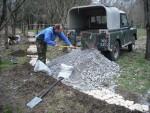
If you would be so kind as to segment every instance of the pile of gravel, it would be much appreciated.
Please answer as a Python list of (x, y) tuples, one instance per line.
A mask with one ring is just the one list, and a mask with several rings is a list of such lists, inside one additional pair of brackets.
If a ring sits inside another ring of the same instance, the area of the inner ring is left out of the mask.
[(113, 81), (114, 77), (118, 76), (119, 69), (119, 65), (114, 62), (111, 61), (104, 57), (98, 50), (94, 49), (89, 49), (85, 50), (75, 49), (77, 50), (73, 50), (72, 52), (65, 55), (57, 58), (51, 61), (48, 65), (50, 68), (53, 74), (57, 76), (60, 71), (60, 65), (64, 63), (64, 64), (73, 66), (74, 68), (74, 70), (72, 74), (69, 79), (64, 81), (65, 84), (70, 85), (79, 90), (83, 91), (97, 89), (101, 88), (102, 86), (106, 86), (108, 87), (113, 86), (114, 82)]
[(149, 106), (147, 105), (140, 104), (133, 102), (135, 101), (126, 100), (120, 95), (115, 93), (114, 89), (113, 91), (115, 85), (114, 81), (114, 77), (120, 76), (119, 75), (119, 65), (114, 62), (111, 61), (106, 58), (97, 50), (93, 49), (83, 50), (83, 51), (78, 49), (73, 51), (72, 52), (65, 55), (57, 58), (51, 61), (48, 65), (50, 68), (53, 74), (56, 78), (60, 71), (61, 64), (72, 65), (74, 68), (74, 70), (72, 74), (69, 79), (68, 79), (62, 82), (65, 84), (71, 86), (76, 89), (86, 94), (93, 96), (93, 97), (104, 101), (110, 104), (114, 104), (118, 106), (124, 106), (124, 107), (129, 109), (132, 111), (138, 111), (145, 112), (147, 113), (149, 110)]

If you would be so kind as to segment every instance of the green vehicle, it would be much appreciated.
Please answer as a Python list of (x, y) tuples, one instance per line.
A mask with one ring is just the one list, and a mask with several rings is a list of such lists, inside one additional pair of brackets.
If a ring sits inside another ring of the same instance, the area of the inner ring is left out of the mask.
[(106, 6), (102, 5), (88, 5), (86, 6), (82, 6), (74, 7), (69, 10), (68, 17), (68, 24), (70, 31), (76, 32), (77, 37), (81, 36), (81, 41), (83, 49), (84, 48), (91, 48), (95, 47), (99, 50), (110, 59), (115, 61), (116, 60), (117, 60), (120, 54), (120, 49), (124, 47), (128, 47), (128, 51), (132, 51), (133, 47), (135, 43), (135, 40), (137, 40), (137, 30), (130, 25), (129, 24), (127, 16), (125, 12), (115, 7)]

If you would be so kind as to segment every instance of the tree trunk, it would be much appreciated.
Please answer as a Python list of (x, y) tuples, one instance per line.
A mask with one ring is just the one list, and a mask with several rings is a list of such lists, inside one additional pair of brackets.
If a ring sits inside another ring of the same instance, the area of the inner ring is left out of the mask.
[(147, 38), (146, 45), (146, 49), (145, 58), (149, 60), (150, 60), (150, 4), (149, 0), (145, 0), (145, 4), (144, 2), (145, 6), (145, 14), (146, 24)]
[(2, 13), (1, 17), (0, 18), (0, 27), (1, 27), (6, 18), (7, 12), (7, 0), (3, 0)]
[(4, 38), (5, 44), (5, 48), (8, 49), (9, 48), (8, 39), (8, 25), (6, 23), (5, 28), (5, 34)]
[(24, 20), (22, 23), (22, 32), (25, 37), (26, 34), (26, 28)]
[(148, 30), (147, 28), (147, 37), (146, 50), (145, 58), (149, 60), (150, 60), (150, 25)]
[(14, 36), (16, 33), (16, 20), (14, 19), (12, 19), (12, 26), (11, 24), (12, 28), (12, 35)]
[(23, 35), (26, 36), (26, 31), (25, 18), (24, 20), (25, 14), (24, 16), (25, 13), (24, 6), (23, 4), (23, 8), (21, 16), (22, 20), (21, 27)]
[(36, 23), (36, 34), (38, 34), (39, 30), (39, 26), (37, 21)]

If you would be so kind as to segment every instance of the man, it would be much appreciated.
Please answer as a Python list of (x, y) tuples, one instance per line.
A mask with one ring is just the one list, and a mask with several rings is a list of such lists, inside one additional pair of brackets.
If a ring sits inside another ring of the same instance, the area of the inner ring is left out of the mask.
[(63, 28), (62, 25), (58, 24), (57, 24), (53, 27), (49, 27), (43, 30), (36, 35), (36, 40), (37, 44), (36, 42), (37, 46), (38, 58), (40, 60), (44, 63), (46, 63), (46, 57), (47, 45), (54, 46), (58, 46), (56, 42), (55, 41), (55, 40), (57, 36), (67, 44), (68, 46), (73, 47), (71, 43), (68, 39), (63, 32)]

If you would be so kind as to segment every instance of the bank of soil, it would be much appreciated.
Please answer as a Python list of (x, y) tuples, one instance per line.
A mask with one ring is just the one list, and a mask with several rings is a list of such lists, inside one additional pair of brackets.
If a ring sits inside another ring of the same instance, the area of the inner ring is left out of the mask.
[(51, 77), (49, 77), (42, 73), (34, 73), (32, 67), (28, 64), (27, 63), (21, 66), (17, 66), (14, 68), (10, 70), (5, 70), (4, 72), (2, 71), (0, 78), (0, 107), (1, 113), (4, 113), (8, 107), (14, 112), (11, 113), (139, 113), (141, 112), (134, 111), (130, 111), (127, 109), (123, 107), (119, 107), (115, 105), (109, 105), (106, 103), (99, 100), (94, 99), (94, 98), (84, 94), (78, 91), (66, 86), (61, 83), (50, 93), (45, 97), (43, 102), (33, 109), (29, 109), (26, 107), (26, 103), (41, 91), (47, 87), (51, 84), (56, 81), (56, 80)]

